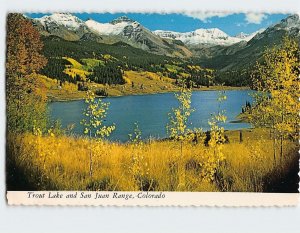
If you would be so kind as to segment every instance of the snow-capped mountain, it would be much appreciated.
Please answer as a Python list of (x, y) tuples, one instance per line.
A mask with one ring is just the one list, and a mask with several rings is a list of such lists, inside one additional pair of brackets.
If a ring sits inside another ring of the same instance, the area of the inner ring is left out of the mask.
[(76, 30), (80, 28), (81, 27), (85, 27), (85, 22), (81, 20), (77, 17), (69, 13), (54, 13), (54, 14), (47, 16), (49, 15), (44, 16), (35, 20), (39, 21), (45, 28), (50, 27), (54, 25), (60, 26), (64, 26), (68, 28), (70, 30)]
[(60, 37), (66, 40), (77, 41), (77, 40), (86, 41), (90, 40), (102, 43), (111, 44), (118, 42), (124, 42), (134, 47), (142, 49), (153, 53), (172, 56), (176, 53), (176, 56), (189, 56), (190, 52), (187, 48), (172, 41), (167, 41), (156, 35), (136, 21), (132, 20), (125, 16), (120, 17), (108, 23), (101, 23), (91, 19), (84, 21), (73, 15), (68, 13), (54, 13), (54, 14), (41, 17), (41, 18), (32, 19), (33, 23), (42, 35), (48, 36), (52, 35)]
[(164, 39), (153, 33), (148, 29), (143, 26), (138, 22), (131, 19), (125, 16), (122, 16), (108, 23), (101, 23), (94, 20), (90, 19), (85, 22), (86, 26), (93, 32), (101, 36), (105, 36), (113, 38), (117, 38), (121, 41), (129, 44), (134, 47), (159, 54), (165, 54), (171, 55), (175, 52), (182, 55), (186, 55), (187, 49), (183, 49), (178, 45), (173, 43), (173, 41), (169, 41), (169, 42)]
[(249, 34), (242, 32), (238, 34), (234, 37), (241, 39), (244, 39), (248, 37), (250, 34)]
[(54, 35), (62, 38), (68, 40), (79, 40), (84, 34), (89, 32), (89, 28), (84, 24), (86, 23), (77, 17), (69, 13), (55, 13), (51, 15), (47, 15), (40, 18), (36, 18), (32, 19), (33, 23), (40, 32), (42, 34), (47, 36), (50, 35)]
[(158, 30), (152, 32), (158, 35), (163, 38), (167, 38), (179, 40), (188, 45), (197, 45), (201, 44), (214, 45), (220, 45), (227, 46), (243, 41), (250, 41), (255, 35), (264, 31), (264, 29), (261, 29), (255, 32), (250, 34), (246, 34), (242, 32), (234, 37), (229, 36), (229, 35), (217, 28), (214, 28), (210, 29), (198, 29), (194, 31), (182, 33), (178, 32)]
[(236, 35), (235, 37), (241, 39), (245, 41), (249, 41), (258, 34), (263, 32), (265, 29), (263, 28), (255, 32), (249, 34), (245, 33), (242, 32)]
[[(232, 68), (237, 69), (242, 69), (250, 66), (254, 66), (255, 61), (259, 60), (265, 51), (266, 47), (270, 47), (274, 45), (280, 45), (282, 42), (284, 37), (288, 35), (291, 38), (296, 41), (300, 44), (300, 22), (299, 15), (295, 14), (296, 15), (291, 15), (277, 23), (270, 26), (263, 31), (256, 34), (252, 39), (247, 42), (234, 44), (230, 46), (222, 48), (217, 48), (217, 51), (211, 51), (216, 47), (212, 47), (209, 52), (210, 52), (210, 57), (209, 64), (215, 66), (221, 70), (227, 70)], [(203, 51), (199, 51), (198, 54), (193, 54), (200, 56), (203, 54)], [(223, 57), (226, 56), (226, 59)]]
[(239, 42), (243, 40), (243, 39), (235, 37), (232, 37), (228, 35), (224, 32), (217, 28), (213, 28), (211, 29), (198, 29), (194, 31), (190, 32), (181, 33), (177, 32), (167, 31), (157, 30), (153, 32), (157, 35), (158, 35), (163, 38), (167, 38), (179, 40), (188, 45), (196, 45), (200, 44), (215, 45), (231, 45)]
[[(243, 41), (249, 41), (258, 33), (256, 32), (249, 35), (242, 33), (236, 37), (232, 37), (217, 28), (207, 29), (198, 29), (194, 31), (182, 33), (178, 32), (158, 30), (152, 32), (143, 26), (138, 22), (131, 19), (125, 16), (120, 17), (108, 23), (103, 23), (90, 19), (85, 22), (77, 17), (69, 13), (54, 13), (54, 14), (41, 17), (33, 20), (36, 24), (40, 24), (40, 27), (49, 33), (60, 36), (66, 39), (70, 38), (77, 39), (85, 34), (92, 32), (101, 36), (115, 36), (122, 37), (130, 41), (133, 46), (135, 41), (140, 44), (136, 47), (146, 48), (150, 38), (150, 44), (154, 41), (158, 42), (161, 39), (167, 39), (171, 44), (173, 40), (179, 40), (188, 46), (203, 45), (207, 45), (212, 46), (217, 45), (228, 46)], [(166, 44), (161, 41), (160, 46), (166, 46)], [(70, 32), (75, 32), (76, 36), (71, 35)]]
[(140, 32), (142, 26), (137, 22), (128, 18), (129, 17), (123, 16), (116, 19), (109, 23), (101, 23), (90, 19), (85, 22), (86, 26), (95, 32), (101, 35), (120, 35), (125, 33), (129, 28), (133, 32)]
[[(241, 33), (235, 36), (230, 36), (224, 32), (217, 28), (207, 29), (199, 29), (189, 32), (183, 32), (165, 31), (161, 30), (151, 31), (136, 21), (124, 16), (118, 18), (108, 23), (102, 23), (91, 19), (84, 21), (72, 14), (68, 13), (54, 13), (54, 14), (41, 17), (42, 18), (31, 19), (33, 23), (43, 36), (47, 36), (52, 35), (60, 37), (66, 40), (77, 41), (95, 41), (101, 43), (112, 44), (118, 42), (123, 42), (135, 47), (152, 53), (171, 56), (187, 57), (192, 56), (198, 56), (211, 57), (223, 53), (227, 55), (231, 54), (246, 47), (251, 47), (251, 43), (265, 38), (270, 38), (265, 43), (271, 39), (278, 37), (278, 33), (287, 32), (300, 38), (300, 24), (299, 15), (292, 15), (282, 20), (277, 24), (270, 26), (266, 30), (262, 29), (256, 32), (249, 34)], [(220, 46), (224, 48), (223, 51)]]

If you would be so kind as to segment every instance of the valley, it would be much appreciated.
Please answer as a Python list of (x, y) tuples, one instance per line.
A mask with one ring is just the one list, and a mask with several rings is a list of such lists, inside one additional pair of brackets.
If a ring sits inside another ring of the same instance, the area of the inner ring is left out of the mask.
[(69, 13), (55, 13), (43, 17), (30, 19), (40, 34), (44, 43), (43, 54), (49, 61), (40, 73), (44, 76), (43, 81), (47, 87), (47, 94), (50, 101), (79, 99), (84, 97), (84, 92), (88, 89), (93, 90), (99, 96), (117, 96), (153, 93), (173, 92), (178, 90), (178, 80), (183, 78), (192, 83), (192, 89), (197, 90), (217, 90), (221, 85), (228, 89), (245, 89), (251, 86), (251, 72), (256, 61), (260, 59), (267, 46), (271, 44), (278, 44), (284, 36), (288, 34), (299, 40), (299, 15), (291, 15), (280, 22), (265, 29), (263, 28), (250, 34), (241, 33), (235, 36), (230, 36), (218, 28), (200, 29), (190, 32), (179, 32), (159, 30), (151, 31), (136, 21), (124, 16), (115, 19), (108, 23), (103, 23), (90, 19), (85, 21)]

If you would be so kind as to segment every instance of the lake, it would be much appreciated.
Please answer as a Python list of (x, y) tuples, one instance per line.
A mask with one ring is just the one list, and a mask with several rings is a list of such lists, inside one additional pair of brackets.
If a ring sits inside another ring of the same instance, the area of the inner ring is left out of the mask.
[[(168, 114), (172, 108), (178, 105), (173, 93), (165, 93), (163, 94), (156, 94), (114, 97), (109, 97), (102, 100), (106, 102), (110, 102), (110, 104), (105, 124), (110, 125), (115, 122), (116, 128), (109, 139), (123, 142), (128, 141), (128, 134), (133, 133), (134, 127), (134, 123), (137, 122), (142, 132), (142, 138), (145, 139), (150, 137), (159, 138), (163, 138), (167, 137), (166, 126), (168, 122)], [(197, 127), (205, 130), (209, 129), (208, 121), (213, 113), (217, 113), (218, 109), (218, 91), (194, 91), (192, 95), (192, 106), (195, 110), (191, 115), (189, 121), (189, 128)], [(83, 117), (82, 112), (86, 105), (83, 99), (78, 101), (58, 102), (49, 103), (50, 115), (52, 120), (60, 119), (63, 127), (75, 122), (75, 127), (72, 133), (83, 135), (83, 126), (79, 124)], [(252, 102), (252, 98), (249, 94), (253, 91), (247, 90), (231, 90), (226, 92), (227, 100), (221, 103), (221, 109), (225, 110), (225, 114), (227, 117), (227, 122), (221, 125), (226, 129), (236, 129), (249, 128), (251, 124), (245, 123), (232, 123), (237, 120), (237, 116), (247, 101)]]

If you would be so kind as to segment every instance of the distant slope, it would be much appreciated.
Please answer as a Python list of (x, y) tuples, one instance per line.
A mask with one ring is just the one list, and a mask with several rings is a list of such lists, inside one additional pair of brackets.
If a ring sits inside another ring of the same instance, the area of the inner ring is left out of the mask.
[(141, 49), (135, 48), (123, 42), (118, 42), (113, 44), (109, 44), (99, 43), (95, 41), (87, 41), (83, 40), (75, 41), (71, 41), (65, 40), (57, 36), (43, 36), (42, 39), (44, 43), (44, 47), (43, 52), (46, 57), (71, 57), (77, 59), (87, 58), (91, 58), (95, 56), (101, 56), (104, 54), (109, 54), (117, 58), (118, 60), (135, 63), (140, 63), (146, 61), (155, 63), (162, 62), (162, 63), (167, 59), (171, 59), (165, 56), (158, 55), (146, 52)]
[(209, 46), (218, 45), (231, 45), (239, 42), (243, 40), (242, 38), (231, 37), (224, 32), (217, 28), (213, 28), (209, 29), (198, 29), (194, 31), (190, 32), (181, 33), (177, 32), (167, 31), (158, 30), (154, 31), (154, 33), (162, 38), (166, 38), (179, 40), (181, 41), (188, 46), (198, 45), (202, 44), (203, 45), (211, 45)]
[(256, 61), (260, 59), (262, 55), (266, 48), (275, 45), (279, 45), (281, 42), (283, 37), (287, 35), (293, 38), (298, 41), (300, 41), (300, 24), (299, 15), (291, 15), (277, 24), (268, 28), (264, 32), (260, 33), (253, 37), (250, 41), (236, 44), (232, 45), (228, 47), (218, 48), (212, 48), (207, 52), (211, 56), (204, 57), (200, 57), (199, 61), (203, 66), (225, 71), (232, 69), (236, 70), (245, 68), (253, 66)]

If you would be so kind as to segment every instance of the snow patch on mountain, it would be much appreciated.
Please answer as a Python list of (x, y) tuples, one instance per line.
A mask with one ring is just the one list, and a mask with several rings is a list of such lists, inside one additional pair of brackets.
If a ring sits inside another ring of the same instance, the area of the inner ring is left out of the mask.
[(241, 38), (231, 37), (224, 32), (217, 28), (213, 28), (211, 29), (198, 29), (194, 31), (190, 32), (181, 33), (177, 32), (167, 31), (157, 30), (152, 33), (154, 33), (159, 36), (163, 38), (166, 38), (180, 40), (184, 43), (188, 45), (206, 44), (213, 45), (229, 45), (240, 42)]
[(139, 23), (128, 18), (124, 16), (119, 18), (118, 18), (109, 23), (100, 23), (91, 19), (86, 21), (85, 23), (87, 27), (99, 34), (102, 35), (118, 35), (123, 34), (126, 28), (127, 27), (131, 27), (134, 29), (139, 27), (140, 25)]
[(45, 27), (51, 26), (54, 24), (58, 25), (59, 26), (64, 26), (72, 30), (76, 30), (81, 27), (84, 26), (84, 22), (77, 17), (69, 13), (55, 13), (51, 15), (47, 15), (36, 19), (38, 21)]
[(188, 45), (206, 44), (211, 45), (226, 45), (226, 46), (234, 44), (243, 41), (248, 41), (252, 39), (255, 35), (264, 31), (264, 29), (260, 29), (260, 30), (250, 34), (247, 34), (242, 32), (236, 36), (234, 37), (229, 36), (229, 35), (217, 28), (213, 28), (211, 29), (198, 29), (194, 31), (182, 33), (170, 31), (157, 30), (152, 33), (154, 33), (159, 36), (163, 38), (166, 38), (180, 40), (184, 43)]
[(282, 21), (278, 24), (274, 26), (282, 29), (289, 30), (293, 28), (300, 28), (300, 19), (299, 14), (293, 14), (295, 15), (291, 15), (286, 18), (282, 20), (280, 20)]
[(263, 29), (261, 29), (255, 32), (249, 34), (245, 33), (242, 32), (236, 35), (235, 37), (245, 41), (249, 41), (253, 38), (258, 34), (263, 32), (264, 31), (265, 31), (264, 27)]

